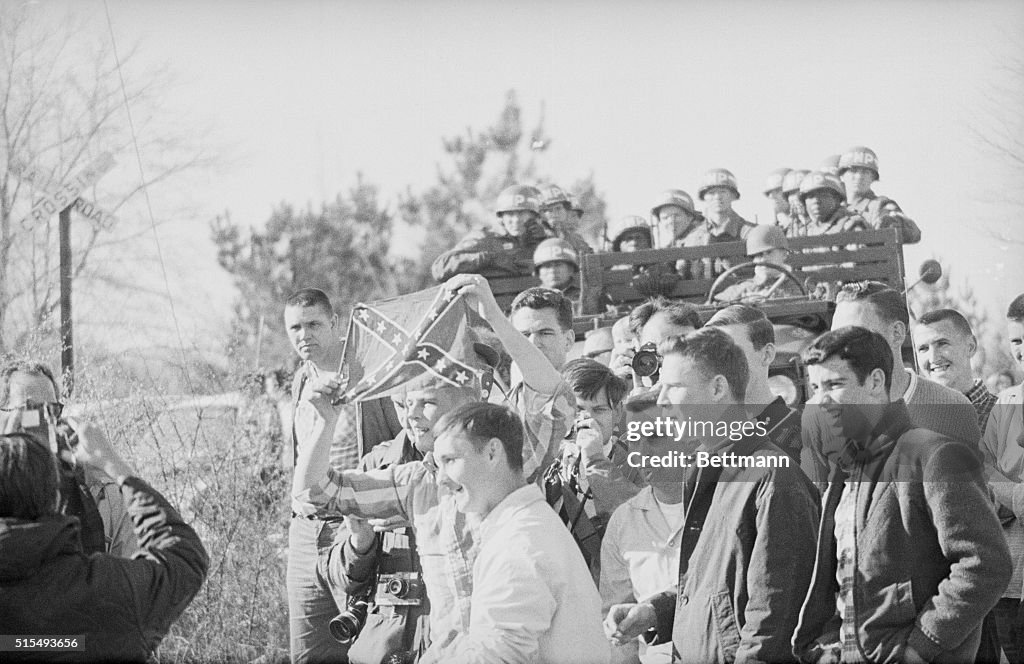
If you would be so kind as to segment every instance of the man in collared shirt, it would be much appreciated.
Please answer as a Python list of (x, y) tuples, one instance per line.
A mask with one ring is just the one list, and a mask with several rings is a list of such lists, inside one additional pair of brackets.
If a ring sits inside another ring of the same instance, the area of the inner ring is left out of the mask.
[(587, 664), (608, 662), (608, 645), (602, 638), (599, 596), (578, 548), (535, 484), (527, 481), (522, 467), (523, 429), (517, 414), (500, 405), (476, 402), (457, 409), (438, 424), (435, 454), (438, 467), (438, 483), (452, 493), (457, 510), (479, 519), (479, 552), (474, 566), (469, 626), (446, 639), (436, 641), (421, 661), (489, 664), (493, 662), (571, 662)]
[[(667, 407), (676, 423), (695, 423), (697, 428), (670, 438), (645, 438), (643, 445), (649, 457), (674, 452), (696, 453), (694, 467), (666, 468), (660, 463), (651, 471), (650, 484), (683, 483), (680, 497), (686, 506), (676, 587), (638, 604), (612, 605), (605, 620), (605, 632), (615, 645), (622, 645), (652, 628), (657, 630), (656, 642), (672, 642), (682, 662), (737, 661), (790, 661), (790, 640), (796, 624), (796, 613), (810, 580), (809, 569), (813, 556), (818, 509), (817, 492), (787, 455), (761, 435), (743, 407), (748, 371), (744, 354), (723, 330), (706, 328), (665, 342), (660, 349), (663, 360), (659, 406)], [(702, 456), (719, 462), (702, 465)]]
[(769, 370), (776, 355), (774, 327), (761, 310), (747, 305), (732, 305), (718, 311), (706, 322), (705, 327), (717, 327), (726, 332), (745, 354), (748, 365), (749, 375), (744, 402), (748, 411), (756, 420), (765, 424), (768, 438), (799, 463), (801, 443), (800, 428), (800, 413), (787, 405), (783, 398), (772, 393), (769, 387)]
[(807, 408), (819, 411), (829, 424), (829, 435), (844, 443), (825, 492), (812, 584), (803, 605), (793, 642), (795, 654), (804, 662), (878, 662), (973, 661), (979, 647), (983, 617), (995, 605), (1009, 578), (1012, 565), (984, 484), (983, 469), (974, 448), (926, 429), (915, 428), (902, 401), (890, 402), (893, 354), (885, 337), (861, 327), (838, 328), (819, 337), (803, 354), (815, 393)]
[[(1024, 457), (1024, 382), (1001, 392), (990, 414), (981, 445), (990, 487), (995, 497), (1014, 564), (1014, 575), (995, 611), (995, 615), (1000, 644), (1011, 662), (1024, 661), (1024, 625), (1020, 615), (1024, 578)], [(1020, 368), (1024, 370), (1024, 293), (1012, 301), (1007, 312), (1007, 332), (1011, 355)]]
[[(428, 597), (430, 601), (432, 638), (442, 638), (450, 631), (464, 630), (469, 621), (473, 562), (476, 555), (476, 538), (455, 507), (453, 496), (436, 484), (436, 465), (430, 453), (421, 461), (366, 472), (348, 471), (338, 473), (328, 466), (330, 430), (338, 416), (338, 409), (329, 404), (340, 388), (336, 377), (313, 386), (316, 397), (310, 401), (319, 416), (313, 444), (299, 456), (292, 498), (300, 513), (308, 516), (343, 515), (351, 514), (363, 518), (393, 519), (400, 516), (413, 524)], [(504, 316), (484, 278), (476, 275), (457, 275), (443, 287), (466, 295), (492, 329), (523, 375), (522, 382), (513, 388), (510, 402), (523, 421), (527, 441), (523, 449), (523, 467), (528, 477), (535, 477), (569, 427), (574, 410), (570, 391), (541, 350), (518, 332)], [(479, 393), (452, 387), (444, 389), (451, 398), (450, 409), (479, 398)]]
[[(975, 410), (966, 397), (956, 391), (919, 376), (915, 371), (901, 367), (898, 360), (891, 378), (890, 400), (894, 401), (902, 399), (906, 405), (914, 426), (931, 430), (976, 447), (981, 437)], [(837, 294), (831, 329), (854, 325), (866, 328), (879, 334), (888, 341), (891, 355), (895, 358), (901, 358), (901, 349), (909, 329), (909, 315), (903, 295), (882, 283), (869, 281), (848, 284)], [(802, 437), (801, 464), (811, 480), (823, 487), (830, 473), (830, 463), (842, 451), (834, 446), (838, 441), (828, 435), (829, 425), (821, 419), (817, 409), (804, 409), (801, 430)]]

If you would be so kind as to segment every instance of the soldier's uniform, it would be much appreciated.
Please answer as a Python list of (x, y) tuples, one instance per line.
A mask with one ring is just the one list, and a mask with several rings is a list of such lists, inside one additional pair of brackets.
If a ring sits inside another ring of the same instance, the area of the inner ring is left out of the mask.
[[(898, 229), (901, 241), (905, 244), (919, 243), (922, 234), (916, 223), (904, 214), (896, 202), (884, 196), (878, 196), (869, 187), (867, 192), (859, 195), (855, 200), (850, 200), (852, 193), (847, 197), (848, 207), (866, 219), (871, 228), (877, 229), (894, 227)], [(864, 146), (856, 146), (849, 149), (840, 156), (837, 172), (840, 178), (847, 170), (858, 169), (872, 172), (874, 182), (880, 178), (878, 159), (874, 151)]]
[(715, 296), (715, 300), (720, 302), (751, 301), (759, 301), (771, 298), (799, 297), (804, 295), (796, 285), (788, 279), (783, 278), (779, 286), (771, 290), (778, 278), (772, 278), (765, 282), (760, 284), (753, 279), (746, 280), (724, 289)]
[(792, 237), (804, 237), (855, 231), (869, 230), (870, 226), (867, 221), (859, 214), (850, 210), (844, 206), (840, 206), (829, 218), (823, 222), (810, 221), (805, 225), (797, 226)]
[[(594, 248), (568, 223), (550, 225), (545, 219), (542, 223), (549, 237), (555, 237), (568, 241), (579, 256), (594, 253)], [(548, 185), (540, 189), (542, 197), (541, 202), (542, 209), (555, 205), (564, 206), (567, 215), (572, 215), (574, 212), (571, 198), (566, 192), (556, 185)]]
[[(704, 224), (699, 224), (684, 237), (676, 242), (676, 246), (689, 247), (707, 246), (715, 243), (743, 241), (756, 225), (746, 220), (730, 209), (726, 223), (719, 227), (713, 227), (709, 219)], [(711, 279), (720, 274), (731, 267), (732, 261), (721, 258), (714, 259), (714, 265), (709, 257), (693, 264), (689, 261), (677, 261), (676, 269), (683, 278), (696, 279)]]
[(435, 260), (432, 266), (432, 274), (437, 281), (442, 282), (458, 274), (479, 274), (486, 277), (502, 277), (529, 276), (533, 274), (532, 256), (537, 245), (548, 236), (538, 223), (536, 229), (527, 232), (522, 238), (509, 235), (489, 229), (474, 232), (467, 236), (452, 249), (444, 253)]
[(914, 221), (905, 215), (897, 203), (891, 199), (876, 194), (872, 191), (855, 202), (849, 203), (847, 207), (861, 215), (873, 229), (896, 227), (900, 230), (901, 241), (905, 244), (913, 244), (919, 242), (921, 238), (921, 231)]
[(513, 185), (502, 191), (496, 200), (495, 211), (501, 224), (504, 213), (530, 214), (526, 221), (521, 216), (522, 234), (510, 235), (503, 224), (500, 230), (484, 229), (470, 234), (454, 247), (437, 258), (432, 265), (432, 274), (437, 281), (444, 281), (458, 274), (479, 274), (486, 277), (505, 277), (528, 276), (533, 274), (532, 258), (535, 249), (548, 235), (539, 218), (540, 192), (530, 185)]

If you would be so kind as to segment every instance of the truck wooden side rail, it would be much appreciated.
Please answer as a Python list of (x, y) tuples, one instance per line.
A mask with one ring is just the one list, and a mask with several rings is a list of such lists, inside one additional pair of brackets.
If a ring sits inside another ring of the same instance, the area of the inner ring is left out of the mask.
[[(790, 238), (789, 243), (792, 252), (787, 263), (801, 284), (811, 276), (815, 282), (844, 282), (874, 280), (886, 283), (900, 290), (904, 289), (904, 262), (901, 245), (894, 228), (799, 238)], [(647, 299), (634, 285), (635, 268), (673, 266), (680, 260), (694, 264), (726, 258), (733, 266), (747, 261), (744, 242), (728, 242), (699, 247), (650, 250), (631, 253), (606, 253), (583, 256), (581, 272), (582, 312), (585, 316), (601, 313), (600, 299), (604, 292), (617, 304), (629, 308)], [(666, 296), (698, 303), (705, 301), (714, 279), (695, 278), (675, 280)]]

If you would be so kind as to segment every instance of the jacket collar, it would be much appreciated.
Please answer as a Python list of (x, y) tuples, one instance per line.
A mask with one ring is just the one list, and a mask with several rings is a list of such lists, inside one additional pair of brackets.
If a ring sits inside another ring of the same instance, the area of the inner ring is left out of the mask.
[(913, 427), (905, 403), (901, 400), (889, 404), (881, 418), (872, 431), (866, 443), (852, 440), (848, 440), (837, 460), (837, 467), (847, 473), (856, 463), (866, 463), (881, 460), (888, 457), (900, 437)]
[(544, 501), (544, 497), (537, 485), (533, 483), (529, 483), (509, 494), (484, 517), (480, 524), (481, 545), (496, 534), (499, 528), (510, 519), (514, 513), (534, 503)]
[(7, 518), (0, 519), (0, 580), (16, 580), (30, 577), (49, 561), (59, 556), (83, 551), (80, 540), (80, 527), (78, 518), (58, 515), (46, 517), (35, 521)]

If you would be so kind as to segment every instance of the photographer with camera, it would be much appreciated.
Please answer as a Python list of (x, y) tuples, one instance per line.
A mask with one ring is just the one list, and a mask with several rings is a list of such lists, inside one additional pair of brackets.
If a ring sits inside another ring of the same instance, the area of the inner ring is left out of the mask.
[[(81, 540), (85, 553), (105, 553), (128, 558), (138, 547), (123, 496), (115, 480), (95, 468), (76, 463), (72, 448), (77, 442), (75, 433), (62, 417), (63, 405), (56, 399), (59, 391), (52, 371), (42, 363), (14, 362), (6, 365), (0, 373), (0, 431), (25, 431), (47, 444), (57, 457), (60, 482), (60, 514), (78, 517), (81, 524)], [(9, 423), (18, 428), (8, 429)]]
[[(64, 650), (41, 653), (48, 661), (145, 661), (200, 589), (209, 567), (209, 558), (194, 530), (184, 522), (163, 496), (138, 477), (119, 456), (103, 432), (94, 425), (73, 420), (68, 423), (78, 441), (72, 448), (75, 463), (114, 478), (125, 497), (140, 547), (130, 560), (104, 553), (86, 554), (82, 549), (80, 520), (58, 513), (60, 479), (55, 456), (44, 441), (29, 433), (23, 415), (39, 411), (19, 409), (7, 411), (0, 443), (0, 628), (8, 635), (69, 635), (65, 638), (47, 637), (43, 641), (65, 641)], [(4, 662), (39, 659), (40, 651), (4, 652)]]
[(689, 303), (669, 300), (659, 296), (636, 307), (629, 313), (629, 329), (634, 339), (633, 347), (615, 347), (609, 365), (614, 373), (631, 385), (631, 395), (643, 392), (657, 383), (660, 361), (657, 350), (659, 344), (671, 337), (684, 335), (701, 327), (700, 319), (696, 308)]

